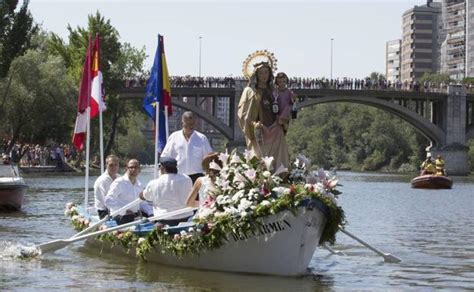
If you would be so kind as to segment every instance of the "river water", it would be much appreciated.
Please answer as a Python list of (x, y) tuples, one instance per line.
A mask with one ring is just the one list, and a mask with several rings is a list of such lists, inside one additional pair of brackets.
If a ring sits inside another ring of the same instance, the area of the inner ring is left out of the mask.
[[(347, 230), (385, 252), (390, 253), (402, 259), (402, 263), (384, 263), (382, 258), (340, 232), (334, 249), (344, 252), (346, 256), (330, 254), (327, 250), (320, 248), (315, 252), (311, 264), (312, 276), (292, 278), (190, 270), (140, 262), (133, 259), (104, 254), (83, 247), (82, 243), (76, 243), (50, 254), (31, 259), (12, 258), (13, 251), (19, 244), (30, 245), (68, 237), (74, 234), (70, 221), (63, 214), (65, 204), (70, 201), (80, 201), (83, 196), (84, 181), (82, 177), (56, 176), (26, 178), (26, 182), (30, 185), (22, 211), (14, 213), (0, 213), (0, 290), (61, 289), (143, 289), (181, 291), (290, 291), (347, 290), (452, 289), (474, 289), (474, 178), (454, 177), (453, 190), (419, 190), (410, 188), (410, 176), (339, 172), (343, 194), (339, 197), (348, 221)], [(145, 169), (140, 178), (145, 182), (151, 178), (151, 170)], [(91, 186), (96, 177), (91, 177)]]

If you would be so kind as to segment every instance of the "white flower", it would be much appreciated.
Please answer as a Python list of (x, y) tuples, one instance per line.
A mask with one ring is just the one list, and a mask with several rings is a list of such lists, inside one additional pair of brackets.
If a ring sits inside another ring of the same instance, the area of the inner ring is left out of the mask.
[(244, 196), (245, 191), (244, 190), (240, 190), (238, 191), (233, 195), (231, 200), (236, 203), (237, 202)]
[(269, 178), (271, 175), (270, 171), (265, 171), (264, 170), (263, 175), (265, 178)]
[(264, 206), (265, 206), (272, 204), (267, 200), (263, 200), (260, 204)]
[(73, 215), (75, 216), (72, 216), (71, 220), (74, 221), (78, 220), (80, 217), (77, 215)]
[(141, 237), (139, 238), (137, 243), (140, 244), (145, 241), (145, 238)]
[(72, 206), (70, 210), (72, 211), (70, 212), (76, 212), (77, 210), (78, 209), (74, 206), (73, 207)]
[(309, 169), (311, 165), (311, 160), (306, 157), (305, 155), (301, 154), (300, 153), (297, 157), (297, 161), (298, 160), (302, 163), (302, 167), (305, 169)]
[(241, 212), (244, 211), (249, 208), (252, 204), (253, 203), (245, 198), (243, 198), (240, 202), (238, 206), (238, 210)]
[(282, 195), (286, 193), (284, 192), (288, 192), (289, 194), (289, 188), (284, 187), (281, 186), (277, 187), (276, 187), (271, 190), (273, 191), (278, 195), (276, 196), (280, 196)]
[(187, 232), (183, 230), (180, 232), (181, 237), (182, 236), (188, 235), (187, 234)]
[(318, 177), (320, 181), (322, 181), (326, 179), (327, 177), (327, 175), (325, 171), (324, 172), (324, 168), (323, 170), (322, 168), (318, 170)]
[(234, 208), (236, 207), (230, 206), (232, 207), (224, 207), (224, 212), (222, 212), (226, 215), (235, 215), (239, 213), (238, 209)]
[(312, 184), (316, 184), (318, 180), (316, 176), (312, 173), (311, 173), (307, 175), (305, 181), (307, 182), (305, 183)]
[(288, 169), (281, 164), (275, 172), (274, 175), (276, 176), (283, 173), (288, 172)]
[(246, 180), (246, 179), (242, 174), (238, 173), (236, 173), (234, 179), (233, 183), (234, 181), (234, 183), (245, 182)]
[(328, 185), (329, 189), (332, 189), (336, 187), (338, 182), (338, 180), (336, 179), (332, 179), (328, 181)]
[(224, 190), (224, 191), (229, 189), (230, 183), (228, 180), (220, 180), (220, 183), (219, 182), (218, 185), (220, 184), (221, 188)]
[(191, 226), (188, 230), (188, 232), (193, 232), (194, 230), (193, 226), (192, 228)]
[(237, 189), (241, 190), (245, 188), (245, 183), (243, 182), (239, 182), (237, 185)]
[(225, 153), (220, 153), (218, 157), (221, 162), (222, 162), (224, 166), (226, 166), (228, 161), (229, 155), (227, 152)]
[(256, 177), (256, 170), (253, 169), (249, 169), (245, 171), (244, 174), (249, 180), (254, 181)]
[(246, 161), (249, 162), (252, 158), (256, 156), (255, 152), (251, 149), (251, 150), (246, 149), (245, 151), (244, 149), (244, 156)]
[(231, 162), (231, 164), (234, 163), (242, 163), (242, 161), (240, 157), (238, 157), (240, 156), (234, 153), (232, 156), (230, 164)]
[(66, 215), (64, 216), (68, 216), (72, 213), (71, 212), (70, 210), (65, 210), (64, 214)]
[(242, 211), (240, 214), (241, 217), (246, 217), (248, 213), (246, 211)]
[(198, 211), (199, 209), (197, 216), (199, 218), (205, 218), (212, 214), (213, 212), (214, 211), (209, 208), (199, 208)]
[(74, 205), (74, 203), (72, 202), (68, 202), (66, 205), (66, 209), (71, 209)]
[(212, 161), (211, 161), (209, 165), (209, 168), (212, 169), (220, 171), (221, 169), (221, 168), (216, 162)]
[(274, 159), (275, 158), (271, 157), (265, 156), (267, 157), (263, 157), (262, 160), (264, 163), (266, 169), (270, 171), (272, 170), (272, 163)]

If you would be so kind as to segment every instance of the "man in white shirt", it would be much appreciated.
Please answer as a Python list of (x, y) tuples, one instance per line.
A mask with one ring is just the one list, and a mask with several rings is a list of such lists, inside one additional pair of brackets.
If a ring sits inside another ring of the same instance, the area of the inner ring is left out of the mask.
[[(107, 208), (109, 208), (111, 213), (136, 200), (143, 189), (141, 182), (137, 178), (140, 171), (140, 165), (137, 159), (130, 159), (127, 163), (127, 170), (125, 174), (113, 181), (105, 198), (105, 204)], [(147, 217), (152, 214), (151, 206), (146, 202), (142, 202), (139, 207), (138, 205), (131, 207), (127, 210), (123, 211), (114, 217), (113, 218), (119, 225), (122, 224), (132, 222), (135, 217), (139, 215), (138, 211), (141, 209), (143, 215)]]
[(177, 160), (177, 165), (178, 173), (187, 175), (192, 179), (193, 184), (198, 177), (203, 176), (202, 161), (206, 155), (212, 152), (212, 149), (208, 140), (205, 135), (195, 130), (194, 129), (196, 122), (196, 118), (192, 112), (189, 111), (182, 114), (182, 123), (183, 129), (172, 133), (169, 137), (161, 155), (164, 157), (170, 157)]
[(101, 175), (97, 179), (94, 184), (94, 191), (95, 203), (94, 205), (96, 209), (100, 219), (101, 219), (108, 215), (109, 213), (104, 201), (107, 194), (113, 181), (118, 177), (119, 163), (119, 158), (114, 155), (109, 155), (106, 159), (106, 171)]
[[(179, 174), (177, 172), (177, 161), (173, 158), (161, 156), (159, 165), (161, 174), (160, 177), (149, 182), (140, 197), (142, 199), (153, 202), (153, 210), (154, 216), (185, 208), (186, 208), (186, 200), (192, 188), (192, 181), (187, 175)], [(194, 214), (191, 210), (190, 212), (173, 216), (164, 220), (159, 220), (159, 222), (168, 225), (173, 226), (185, 221)]]

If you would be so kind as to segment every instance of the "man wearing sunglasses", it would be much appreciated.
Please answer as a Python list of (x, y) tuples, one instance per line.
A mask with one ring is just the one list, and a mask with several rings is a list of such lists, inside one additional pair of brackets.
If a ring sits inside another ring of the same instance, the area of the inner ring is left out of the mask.
[[(127, 171), (123, 176), (118, 178), (112, 183), (105, 199), (105, 204), (107, 208), (109, 208), (111, 213), (136, 200), (143, 189), (142, 183), (137, 178), (140, 172), (140, 165), (138, 159), (130, 159), (127, 163)], [(138, 206), (133, 206), (117, 215), (113, 219), (120, 225), (134, 221), (135, 217), (140, 215), (139, 211), (141, 211), (142, 215), (146, 217), (152, 215), (152, 206), (147, 202), (143, 202)]]

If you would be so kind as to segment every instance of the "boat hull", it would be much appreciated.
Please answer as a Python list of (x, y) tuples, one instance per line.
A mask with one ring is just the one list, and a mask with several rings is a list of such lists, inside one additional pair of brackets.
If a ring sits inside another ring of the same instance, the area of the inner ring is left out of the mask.
[(451, 189), (453, 183), (452, 179), (449, 178), (444, 176), (428, 175), (423, 175), (421, 176), (415, 177), (411, 182), (412, 188), (436, 189)]
[[(317, 246), (326, 223), (326, 217), (318, 207), (310, 208), (306, 207), (298, 209), (295, 215), (287, 210), (263, 219), (263, 224), (256, 233), (246, 237), (241, 234), (232, 234), (228, 235), (229, 242), (217, 249), (203, 252), (200, 256), (186, 256), (179, 258), (171, 254), (159, 252), (159, 247), (146, 255), (146, 261), (181, 267), (220, 271), (293, 276), (307, 274), (309, 264)], [(120, 246), (112, 247), (110, 243), (100, 241), (96, 239), (88, 239), (86, 245), (95, 247), (102, 251), (107, 251), (135, 257), (135, 250), (128, 251)]]
[(0, 183), (0, 211), (16, 211), (20, 209), (23, 203), (24, 196), (27, 189), (27, 185), (23, 183)]

